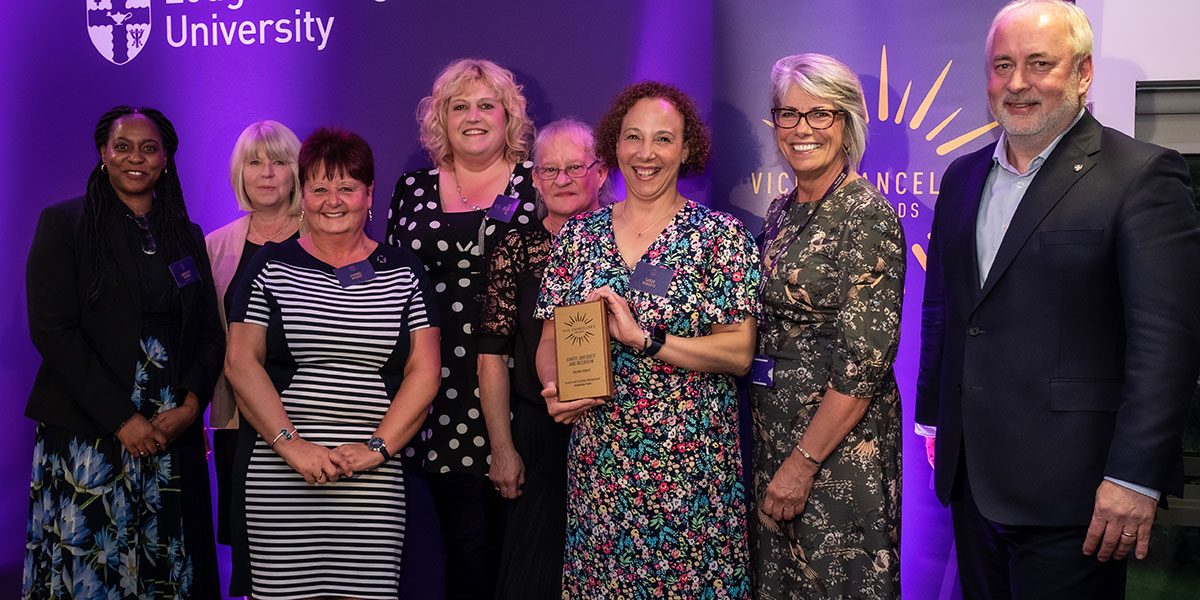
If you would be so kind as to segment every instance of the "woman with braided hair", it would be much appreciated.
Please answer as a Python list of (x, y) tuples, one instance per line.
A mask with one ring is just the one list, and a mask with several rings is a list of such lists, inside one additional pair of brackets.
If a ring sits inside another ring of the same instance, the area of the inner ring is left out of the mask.
[(179, 142), (172, 123), (156, 110), (118, 106), (103, 115), (94, 131), (99, 160), (89, 176), (86, 196), (51, 205), (41, 213), (27, 263), (26, 282), (31, 338), (42, 359), (25, 413), (37, 422), (22, 597), (27, 598), (219, 598), (204, 446), (200, 418), (222, 364), (224, 336), (219, 324), (210, 268), (200, 228), (189, 221), (173, 159)]

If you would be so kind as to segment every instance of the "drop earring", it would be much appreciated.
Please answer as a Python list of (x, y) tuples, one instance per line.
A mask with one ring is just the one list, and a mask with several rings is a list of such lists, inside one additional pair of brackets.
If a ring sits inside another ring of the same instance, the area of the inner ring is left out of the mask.
[(373, 221), (373, 216), (371, 208), (368, 208), (368, 221)]

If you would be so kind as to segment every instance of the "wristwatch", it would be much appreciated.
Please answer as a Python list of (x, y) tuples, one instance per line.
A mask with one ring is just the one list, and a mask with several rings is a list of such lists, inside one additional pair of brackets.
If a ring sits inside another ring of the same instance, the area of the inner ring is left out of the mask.
[(652, 331), (652, 333), (649, 346), (645, 349), (644, 354), (647, 356), (653, 356), (659, 352), (665, 342), (667, 331), (666, 327), (658, 324)]
[(369, 450), (379, 452), (383, 457), (385, 462), (390, 459), (390, 455), (387, 450), (385, 441), (381, 438), (377, 437), (372, 437), (366, 444)]

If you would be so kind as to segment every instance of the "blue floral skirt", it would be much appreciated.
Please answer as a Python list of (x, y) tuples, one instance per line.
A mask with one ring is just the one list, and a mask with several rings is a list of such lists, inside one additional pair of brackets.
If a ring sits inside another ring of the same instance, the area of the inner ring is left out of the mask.
[[(174, 443), (165, 451), (143, 458), (130, 455), (115, 436), (92, 438), (39, 423), (36, 433), (30, 491), (30, 505), (22, 593), (24, 599), (171, 599), (192, 597), (195, 567), (183, 535), (178, 446)], [(132, 401), (147, 418), (177, 404), (168, 381), (172, 380), (166, 350), (153, 336), (147, 336), (142, 342), (141, 360), (137, 363)]]

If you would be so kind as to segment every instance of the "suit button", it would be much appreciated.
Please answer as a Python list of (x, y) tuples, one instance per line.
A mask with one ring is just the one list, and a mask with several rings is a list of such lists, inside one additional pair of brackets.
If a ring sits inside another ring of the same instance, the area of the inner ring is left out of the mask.
[(962, 385), (960, 384), (958, 384), (954, 387), (956, 387), (956, 392), (961, 393), (962, 391)]
[(969, 335), (974, 336), (972, 337), (977, 336), (981, 334), (982, 332), (981, 328), (975, 327), (971, 327), (968, 331)]

